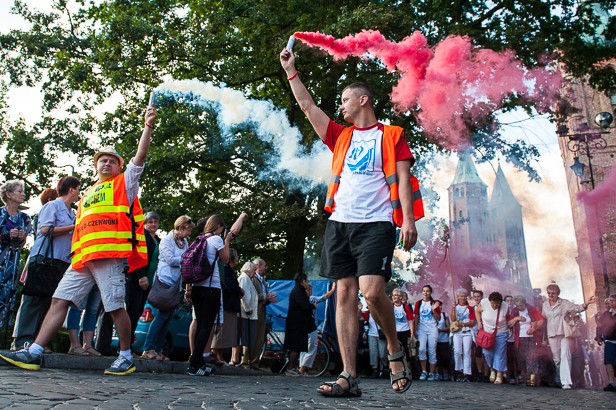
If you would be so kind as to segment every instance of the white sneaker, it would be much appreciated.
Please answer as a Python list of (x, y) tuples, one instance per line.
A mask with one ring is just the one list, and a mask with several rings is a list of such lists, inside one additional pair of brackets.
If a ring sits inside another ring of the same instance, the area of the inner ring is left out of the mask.
[(572, 385), (570, 385), (566, 384), (568, 385), (563, 385), (562, 388), (564, 390), (570, 390), (572, 389)]
[(419, 380), (425, 381), (427, 379), (428, 375), (429, 374), (425, 371), (422, 371), (421, 376), (420, 374)]

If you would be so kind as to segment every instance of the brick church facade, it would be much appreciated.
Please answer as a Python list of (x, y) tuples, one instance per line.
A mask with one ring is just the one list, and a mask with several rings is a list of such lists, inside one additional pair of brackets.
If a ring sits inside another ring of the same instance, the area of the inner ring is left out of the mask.
[[(616, 293), (616, 207), (612, 204), (598, 211), (577, 200), (577, 194), (582, 191), (589, 191), (603, 182), (613, 168), (616, 161), (616, 135), (613, 122), (610, 128), (602, 128), (593, 121), (599, 112), (606, 112), (616, 115), (616, 89), (607, 94), (599, 92), (583, 80), (571, 77), (568, 88), (573, 96), (571, 102), (578, 111), (566, 118), (565, 127), (559, 127), (559, 144), (567, 181), (571, 204), (578, 251), (577, 260), (580, 271), (582, 288), (585, 300), (595, 294), (599, 299), (599, 303), (590, 306), (587, 313), (589, 319), (596, 313), (607, 309), (604, 300), (611, 293)], [(581, 177), (577, 176), (572, 168), (576, 160), (585, 166)], [(578, 141), (581, 135), (586, 135), (586, 140), (590, 139), (589, 147)], [(616, 70), (616, 60), (605, 63), (610, 68)], [(590, 328), (594, 330), (594, 320), (589, 320)]]

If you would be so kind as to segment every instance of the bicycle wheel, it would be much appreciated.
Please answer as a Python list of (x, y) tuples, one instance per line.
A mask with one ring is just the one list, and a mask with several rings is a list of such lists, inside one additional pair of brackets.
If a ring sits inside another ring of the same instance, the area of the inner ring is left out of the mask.
[(315, 358), (311, 368), (308, 368), (307, 372), (309, 376), (316, 377), (323, 375), (327, 371), (329, 367), (331, 358), (329, 345), (324, 340), (320, 335), (318, 339), (317, 349)]

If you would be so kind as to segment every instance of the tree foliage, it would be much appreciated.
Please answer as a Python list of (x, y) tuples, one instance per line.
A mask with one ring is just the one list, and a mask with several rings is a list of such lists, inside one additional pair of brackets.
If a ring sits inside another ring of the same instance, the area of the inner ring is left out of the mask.
[[(479, 45), (494, 49), (512, 48), (529, 67), (541, 64), (541, 54), (558, 51), (574, 76), (589, 75), (590, 82), (603, 90), (614, 88), (616, 73), (599, 67), (595, 63), (614, 57), (615, 18), (611, 18), (601, 40), (596, 37), (597, 26), (605, 23), (591, 13), (593, 5), (572, 0), (483, 1), (477, 0), (442, 1), (408, 0), (352, 1), (206, 0), (109, 1), (98, 4), (55, 0), (55, 12), (41, 14), (17, 0), (13, 11), (32, 25), (28, 31), (15, 30), (0, 36), (0, 71), (13, 87), (43, 83), (45, 118), (29, 129), (22, 122), (6, 125), (4, 119), (0, 145), (7, 152), (0, 168), (1, 174), (25, 176), (32, 194), (49, 184), (58, 153), (74, 153), (81, 165), (91, 169), (92, 137), (115, 145), (126, 158), (134, 152), (142, 125), (141, 114), (149, 90), (168, 78), (210, 81), (240, 90), (252, 98), (270, 99), (277, 107), (285, 109), (292, 124), (299, 127), (307, 148), (318, 139), (293, 97), (277, 57), (287, 38), (295, 31), (321, 31), (340, 37), (366, 29), (379, 30), (388, 38), (397, 42), (419, 29), (435, 44), (450, 34), (469, 35)], [(188, 213), (195, 218), (220, 212), (229, 223), (243, 209), (251, 210), (251, 222), (237, 244), (245, 256), (269, 257), (275, 270), (287, 277), (301, 269), (306, 239), (316, 235), (326, 218), (322, 206), (323, 188), (305, 194), (289, 188), (284, 178), (263, 180), (258, 177), (275, 152), (247, 129), (233, 130), (232, 143), (216, 126), (215, 114), (168, 101), (160, 109), (160, 118), (142, 181), (144, 208), (159, 210), (167, 230), (180, 213)], [(397, 116), (388, 96), (396, 79), (378, 62), (352, 58), (340, 63), (316, 50), (296, 45), (299, 75), (319, 105), (330, 117), (335, 118), (340, 92), (351, 81), (368, 81), (377, 96), (376, 113), (379, 118), (405, 127), (407, 139), (416, 156), (441, 149), (428, 141), (411, 114)], [(498, 128), (479, 129), (474, 143), (487, 159), (499, 152), (534, 178), (532, 163), (539, 153), (522, 143), (510, 143), (481, 135), (494, 135)], [(123, 100), (116, 110), (96, 117), (95, 109), (110, 98)], [(530, 110), (527, 102), (511, 100), (510, 108), (520, 105)], [(615, 1), (602, 1), (603, 10), (614, 8)]]

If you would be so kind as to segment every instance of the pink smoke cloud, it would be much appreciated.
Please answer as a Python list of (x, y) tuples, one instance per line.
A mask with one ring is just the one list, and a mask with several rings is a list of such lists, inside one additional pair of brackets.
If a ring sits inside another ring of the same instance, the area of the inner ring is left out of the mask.
[(609, 203), (613, 203), (616, 196), (616, 168), (612, 169), (607, 177), (604, 181), (597, 185), (595, 189), (591, 191), (581, 191), (577, 193), (577, 199), (589, 206), (598, 208)]
[(425, 36), (418, 31), (398, 43), (388, 41), (379, 31), (365, 30), (360, 33), (340, 39), (319, 33), (305, 32), (295, 33), (295, 37), (309, 45), (321, 48), (339, 60), (352, 56), (367, 58), (375, 57), (381, 60), (390, 72), (396, 71), (402, 75), (390, 94), (396, 110), (400, 113), (419, 108), (417, 117), (424, 130), (433, 140), (449, 149), (457, 149), (468, 143), (472, 125), (485, 122), (489, 113), (501, 108), (507, 97), (514, 94), (535, 102), (539, 113), (547, 112), (555, 103), (564, 80), (558, 71), (552, 71), (538, 66), (528, 71), (511, 50), (499, 52), (474, 46), (468, 36), (449, 36), (434, 47), (430, 47)]

